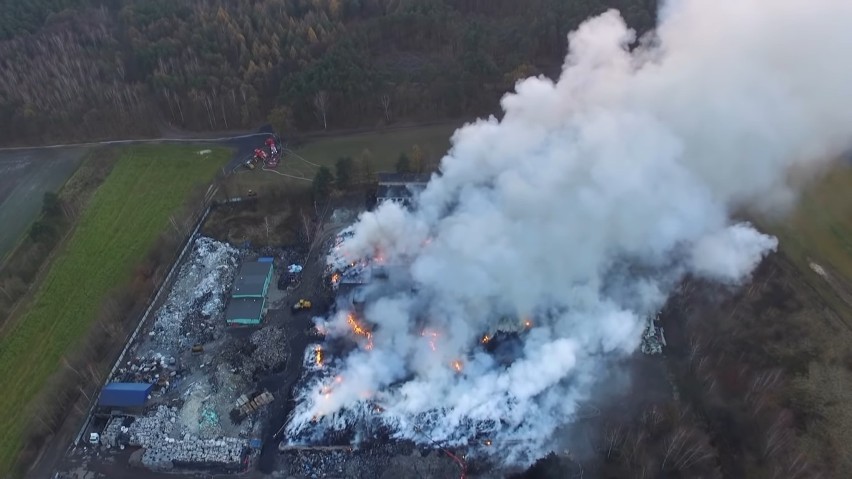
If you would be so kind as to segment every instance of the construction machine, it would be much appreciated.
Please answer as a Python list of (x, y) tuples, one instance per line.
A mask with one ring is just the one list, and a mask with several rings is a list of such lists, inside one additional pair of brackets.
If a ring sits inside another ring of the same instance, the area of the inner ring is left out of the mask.
[(302, 311), (310, 310), (312, 307), (311, 301), (304, 299), (299, 299), (292, 307), (292, 312), (295, 313)]

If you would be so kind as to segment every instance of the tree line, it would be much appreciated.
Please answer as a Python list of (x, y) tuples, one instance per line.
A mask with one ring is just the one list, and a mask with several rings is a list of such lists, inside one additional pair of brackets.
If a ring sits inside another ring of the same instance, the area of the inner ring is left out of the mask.
[(2, 0), (0, 18), (0, 142), (9, 143), (53, 139), (148, 135), (165, 125), (189, 130), (221, 130), (246, 128), (268, 120), (284, 131), (379, 125), (401, 120), (426, 120), (493, 111), (497, 100), (517, 79), (536, 73), (557, 73), (566, 49), (566, 34), (583, 20), (608, 8), (618, 8), (633, 27), (642, 32), (653, 27), (658, 0), (361, 0), (258, 0), (235, 2), (223, 0)]

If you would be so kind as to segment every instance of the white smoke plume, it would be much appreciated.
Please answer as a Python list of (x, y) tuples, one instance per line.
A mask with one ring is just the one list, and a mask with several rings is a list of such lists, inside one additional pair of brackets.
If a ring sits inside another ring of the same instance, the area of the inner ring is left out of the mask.
[[(460, 128), (452, 138), (452, 147), (413, 212), (388, 204), (362, 216), (341, 250), (352, 260), (380, 254), (385, 264), (406, 264), (413, 287), (390, 288), (370, 296), (361, 323), (372, 332), (357, 337), (362, 346), (338, 361), (336, 378), (305, 387), (288, 430), (293, 434), (312, 429), (312, 418), (343, 426), (371, 407), (402, 436), (422, 442), (467, 443), (485, 428), (505, 463), (524, 464), (547, 452), (554, 428), (571, 421), (610, 358), (632, 354), (639, 344), (645, 317), (660, 308), (681, 277), (692, 274), (729, 283), (741, 282), (778, 242), (746, 224), (731, 222), (731, 213), (744, 207), (777, 210), (788, 207), (795, 196), (789, 184), (790, 170), (820, 166), (846, 147), (852, 137), (852, 64), (845, 59), (852, 50), (852, 3), (847, 0), (682, 0), (668, 4), (665, 16), (654, 35), (638, 41), (615, 10), (589, 20), (569, 36), (570, 51), (558, 82), (542, 77), (523, 80), (502, 101), (503, 119), (488, 118)], [(526, 329), (512, 361), (501, 363), (479, 345), (483, 335), (492, 333), (508, 320)], [(345, 310), (328, 319), (329, 337), (353, 336)]]

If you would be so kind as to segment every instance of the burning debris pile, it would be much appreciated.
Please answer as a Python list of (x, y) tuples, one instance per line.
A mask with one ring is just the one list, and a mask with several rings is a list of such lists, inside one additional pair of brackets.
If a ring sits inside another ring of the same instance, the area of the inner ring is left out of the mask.
[[(467, 124), (453, 135), (451, 150), (412, 211), (387, 202), (363, 216), (333, 244), (328, 263), (333, 286), (364, 283), (355, 329), (345, 306), (321, 323), (326, 332), (322, 373), (306, 379), (287, 430), (292, 439), (308, 431), (355, 430), (375, 417), (393, 430), (395, 436), (426, 444), (473, 444), (486, 426), (493, 452), (505, 464), (527, 464), (558, 446), (553, 432), (574, 418), (613, 359), (631, 355), (658, 332), (646, 327), (646, 317), (659, 309), (686, 274), (733, 285), (748, 279), (751, 271), (779, 243), (747, 223), (733, 223), (729, 212), (747, 207), (772, 211), (788, 206), (795, 195), (789, 181), (791, 170), (804, 171), (846, 149), (852, 134), (852, 112), (845, 89), (852, 79), (852, 68), (837, 59), (852, 46), (852, 33), (841, 18), (852, 18), (852, 4), (835, 0), (813, 0), (805, 10), (795, 0), (671, 1), (653, 35), (640, 41), (614, 10), (586, 22), (569, 36), (570, 51), (558, 81), (540, 77), (523, 80), (502, 101), (504, 115)], [(520, 330), (509, 334), (501, 361), (488, 348), (503, 318), (524, 318)], [(406, 275), (378, 280), (369, 265), (379, 262), (399, 265)], [(730, 42), (738, 48), (718, 48)]]
[(191, 257), (181, 268), (176, 281), (164, 305), (158, 310), (154, 326), (149, 335), (162, 347), (172, 350), (185, 348), (197, 343), (211, 341), (225, 304), (226, 298), (238, 265), (238, 250), (227, 244), (205, 237), (199, 237), (195, 241)]
[(326, 270), (331, 286), (334, 291), (338, 290), (341, 284), (358, 285), (368, 284), (371, 279), (372, 267), (370, 259), (366, 258), (353, 258), (349, 257), (343, 247), (346, 240), (354, 237), (354, 228), (348, 227), (338, 234), (333, 240), (327, 262)]

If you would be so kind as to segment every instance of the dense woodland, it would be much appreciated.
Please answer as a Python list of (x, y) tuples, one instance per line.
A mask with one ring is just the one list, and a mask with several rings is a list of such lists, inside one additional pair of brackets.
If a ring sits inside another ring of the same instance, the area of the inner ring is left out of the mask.
[(634, 28), (644, 32), (653, 26), (658, 0), (206, 0), (0, 0), (0, 142), (7, 144), (154, 134), (165, 127), (192, 130), (225, 130), (249, 128), (269, 120), (276, 127), (290, 131), (373, 126), (395, 122), (434, 120), (495, 111), (497, 99), (518, 79), (536, 73), (557, 74), (567, 47), (567, 33), (584, 19), (612, 7), (619, 9)]

